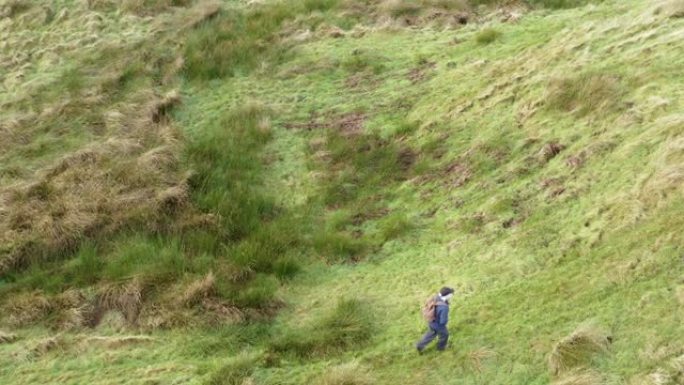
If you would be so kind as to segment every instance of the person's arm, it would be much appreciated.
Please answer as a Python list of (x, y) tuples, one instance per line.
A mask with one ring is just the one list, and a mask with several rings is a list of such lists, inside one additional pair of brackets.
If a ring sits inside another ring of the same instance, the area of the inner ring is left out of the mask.
[(442, 326), (446, 326), (448, 322), (448, 316), (449, 310), (448, 306), (439, 306), (438, 309), (438, 324)]

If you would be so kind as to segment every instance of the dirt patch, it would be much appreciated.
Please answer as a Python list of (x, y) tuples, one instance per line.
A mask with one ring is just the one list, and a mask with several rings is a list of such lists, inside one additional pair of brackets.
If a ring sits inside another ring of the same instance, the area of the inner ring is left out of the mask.
[(435, 62), (427, 62), (421, 63), (417, 67), (413, 68), (407, 73), (407, 77), (411, 82), (412, 84), (416, 84), (420, 82), (424, 81), (428, 79), (434, 75), (434, 70), (436, 66)]
[(410, 169), (414, 165), (416, 160), (418, 156), (417, 153), (410, 148), (403, 148), (399, 151), (398, 158), (398, 162), (400, 169), (404, 172)]
[(583, 165), (586, 160), (586, 153), (583, 151), (576, 155), (572, 155), (568, 157), (567, 157), (565, 162), (567, 166), (568, 167), (574, 170), (579, 168), (583, 166)]
[(523, 222), (523, 220), (522, 218), (514, 217), (512, 218), (510, 218), (502, 222), (502, 227), (505, 228), (510, 228), (514, 227)]
[(444, 169), (443, 174), (449, 186), (453, 188), (457, 188), (462, 186), (466, 184), (472, 178), (473, 174), (472, 170), (466, 165), (459, 161), (447, 165)]
[(351, 223), (355, 226), (359, 226), (368, 220), (372, 220), (381, 218), (389, 214), (390, 210), (386, 208), (380, 208), (378, 209), (365, 211), (356, 213), (352, 218)]
[(361, 133), (363, 129), (363, 124), (366, 119), (366, 115), (359, 113), (352, 113), (350, 114), (344, 115), (335, 120), (331, 123), (332, 127), (347, 135), (353, 135)]
[(547, 191), (549, 197), (552, 198), (556, 197), (564, 193), (566, 189), (561, 178), (546, 178), (540, 182), (540, 186), (542, 189)]
[(548, 162), (555, 157), (562, 151), (566, 148), (566, 146), (554, 141), (555, 142), (550, 142), (544, 145), (540, 151), (539, 154), (540, 159), (544, 162)]
[(358, 72), (347, 77), (345, 81), (345, 86), (353, 90), (369, 90), (375, 88), (379, 83), (380, 85), (381, 80), (369, 73), (365, 72)]
[(288, 123), (284, 124), (284, 127), (290, 129), (297, 129), (311, 131), (315, 130), (328, 129), (335, 130), (345, 135), (352, 136), (359, 134), (363, 131), (363, 127), (364, 123), (367, 118), (366, 115), (360, 112), (352, 112), (338, 115), (329, 115), (321, 120), (317, 115), (312, 115), (309, 121), (304, 123)]

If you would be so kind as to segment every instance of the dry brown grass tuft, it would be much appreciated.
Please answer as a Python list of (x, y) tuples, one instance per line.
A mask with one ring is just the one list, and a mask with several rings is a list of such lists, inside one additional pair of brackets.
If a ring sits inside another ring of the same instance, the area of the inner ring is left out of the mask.
[(479, 373), (483, 371), (483, 365), (486, 361), (491, 359), (496, 356), (496, 352), (486, 348), (479, 348), (468, 353), (468, 360), (470, 364), (475, 371)]
[(70, 289), (50, 299), (57, 314), (53, 323), (54, 327), (60, 330), (73, 330), (85, 326), (92, 325), (95, 312), (95, 308), (92, 302), (83, 292), (74, 289)]
[(62, 350), (65, 348), (66, 344), (65, 340), (59, 336), (53, 337), (48, 337), (41, 340), (36, 343), (30, 350), (31, 355), (35, 357), (39, 357), (56, 350)]
[[(221, 4), (216, 0), (209, 0), (207, 1), (202, 1), (191, 7), (183, 23), (182, 23), (185, 29), (191, 29), (196, 27), (202, 23), (218, 15), (221, 10)], [(182, 63), (178, 70), (182, 68)]]
[(217, 299), (207, 298), (202, 301), (203, 316), (208, 323), (217, 325), (229, 323), (239, 323), (244, 321), (249, 316), (245, 312), (230, 304)]
[(550, 142), (543, 146), (543, 147), (540, 151), (539, 156), (543, 162), (547, 162), (556, 157), (559, 153), (565, 149), (565, 145), (561, 144), (557, 142)]
[(317, 383), (319, 385), (370, 385), (375, 383), (374, 378), (369, 373), (367, 369), (354, 362), (344, 364), (331, 367), (324, 373)]
[(143, 16), (148, 15), (153, 15), (160, 12), (167, 11), (175, 7), (183, 7), (188, 5), (191, 1), (189, 0), (123, 0), (118, 4), (123, 11), (132, 13)]
[(680, 18), (684, 17), (684, 0), (670, 0), (662, 5), (662, 8), (659, 7), (659, 10), (669, 17), (674, 18)]
[(113, 310), (119, 311), (124, 317), (127, 323), (131, 325), (136, 324), (142, 308), (143, 288), (142, 284), (138, 280), (134, 280), (124, 285), (107, 285), (102, 287), (97, 295), (96, 310), (97, 315), (94, 323), (97, 324), (106, 311)]
[(15, 342), (18, 338), (15, 334), (0, 331), (0, 344), (7, 344)]
[(5, 245), (0, 251), (0, 274), (27, 266), (37, 259), (55, 258), (74, 249), (86, 234), (90, 235), (111, 233), (134, 221), (144, 222), (154, 230), (159, 225), (156, 220), (162, 213), (175, 213), (183, 208), (188, 199), (186, 176), (180, 169), (178, 158), (181, 134), (169, 123), (167, 113), (181, 99), (176, 91), (160, 97), (145, 91), (137, 98), (152, 100), (141, 108), (131, 105), (119, 112), (108, 114), (110, 123), (120, 131), (100, 142), (95, 142), (63, 158), (39, 172), (34, 180), (6, 187), (0, 187), (0, 244)]
[(602, 385), (604, 382), (603, 378), (597, 373), (593, 371), (585, 370), (580, 370), (576, 371), (572, 371), (553, 381), (550, 385)]
[[(641, 201), (655, 205), (663, 194), (679, 191), (684, 191), (684, 138), (671, 137), (663, 143), (656, 153), (658, 154), (655, 160), (655, 171), (651, 177), (646, 181), (641, 192)], [(684, 124), (684, 120), (680, 120), (680, 126)]]
[(139, 319), (137, 323), (143, 330), (152, 330), (161, 329), (182, 328), (192, 326), (198, 322), (193, 311), (189, 309), (179, 309), (176, 307), (165, 307), (158, 305), (150, 305), (143, 308), (139, 315)]
[(599, 73), (586, 73), (571, 77), (565, 77), (553, 79), (548, 86), (546, 99), (549, 107), (563, 111), (572, 112), (582, 116), (594, 111), (606, 112), (615, 110), (619, 108), (624, 91), (620, 78), (611, 74)]
[(6, 320), (11, 326), (18, 327), (26, 326), (43, 318), (53, 310), (53, 305), (43, 293), (39, 291), (31, 292), (18, 293), (13, 295), (5, 301), (3, 308), (3, 313), (8, 315)]
[(185, 290), (178, 300), (181, 305), (186, 306), (192, 306), (213, 295), (215, 288), (215, 278), (213, 273), (209, 272), (204, 278), (192, 282)]
[(579, 327), (571, 334), (556, 343), (548, 358), (548, 364), (551, 371), (554, 375), (559, 375), (567, 372), (572, 369), (586, 365), (594, 354), (607, 351), (610, 344), (610, 336), (602, 330), (590, 325), (584, 325)]
[[(347, 0), (342, 2), (341, 7), (347, 13), (370, 19), (379, 28), (393, 27), (397, 24), (407, 26), (433, 24), (454, 27), (468, 23), (471, 17), (471, 8), (467, 0), (386, 0), (368, 3)], [(358, 29), (352, 36), (366, 32)]]

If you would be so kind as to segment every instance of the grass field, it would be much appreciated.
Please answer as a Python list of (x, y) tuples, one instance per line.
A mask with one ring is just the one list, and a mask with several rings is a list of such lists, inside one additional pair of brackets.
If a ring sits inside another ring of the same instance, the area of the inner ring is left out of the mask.
[[(109, 1), (32, 3), (14, 0), (0, 3), (0, 303), (0, 383), (15, 384), (576, 384), (673, 385), (684, 384), (684, 95), (681, 70), (684, 66), (684, 1), (540, 1), (500, 3), (487, 1), (386, 1), (316, 0), (271, 2)], [(424, 331), (419, 306), (442, 285), (455, 286), (449, 350), (416, 355), (413, 345)]]

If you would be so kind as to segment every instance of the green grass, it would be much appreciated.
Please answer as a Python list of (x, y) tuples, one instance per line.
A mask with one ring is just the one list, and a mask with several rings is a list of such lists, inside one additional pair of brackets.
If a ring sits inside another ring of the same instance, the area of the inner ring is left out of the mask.
[(482, 44), (484, 45), (492, 43), (501, 37), (502, 33), (494, 28), (486, 28), (476, 34), (476, 40), (478, 44)]
[[(219, 15), (150, 48), (119, 48), (131, 58), (118, 76), (101, 78), (93, 62), (77, 60), (44, 76), (26, 69), (25, 84), (0, 97), (13, 121), (34, 98), (19, 102), (20, 94), (49, 78), (58, 94), (78, 96), (93, 78), (101, 80), (108, 96), (92, 108), (74, 105), (34, 126), (30, 117), (18, 127), (36, 127), (22, 138), (15, 134), (0, 159), (1, 181), (23, 182), (63, 154), (112, 134), (101, 130), (102, 113), (150, 96), (130, 96), (148, 86), (164, 95), (168, 86), (180, 87), (184, 102), (165, 118), (183, 132), (172, 173), (148, 178), (162, 184), (179, 179), (188, 181), (186, 211), (167, 212), (151, 220), (126, 222), (122, 230), (107, 234), (89, 233), (63, 254), (0, 277), (4, 330), (18, 335), (17, 341), (0, 345), (0, 383), (140, 383), (370, 384), (423, 383), (460, 384), (546, 384), (567, 379), (568, 373), (618, 384), (636, 383), (659, 371), (677, 380), (682, 343), (681, 302), (683, 200), (681, 194), (681, 70), (684, 53), (677, 42), (683, 19), (656, 12), (648, 0), (621, 2), (529, 2), (542, 9), (524, 14), (516, 23), (487, 22), (499, 34), (488, 45), (478, 41), (483, 29), (476, 21), (449, 32), (428, 28), (358, 29), (353, 36), (330, 38), (316, 29), (329, 23), (350, 30), (358, 21), (371, 22), (376, 15), (351, 14), (349, 2), (318, 1), (245, 7), (231, 2)], [(446, 352), (417, 355), (411, 346), (425, 330), (418, 310), (426, 297), (445, 284), (457, 288), (451, 318), (452, 344)], [(127, 325), (114, 310), (96, 328), (71, 327), (84, 309), (64, 292), (95, 298), (105, 290), (119, 295), (138, 286), (142, 294), (140, 326)], [(102, 8), (111, 31), (129, 30), (132, 42), (148, 33), (153, 24)], [(112, 175), (135, 187), (142, 176), (127, 174), (150, 158), (118, 152)], [(158, 85), (175, 56), (162, 54), (165, 48), (186, 58), (181, 81)], [(32, 200), (51, 201), (62, 189), (61, 181), (32, 186)], [(177, 26), (189, 7), (153, 15)], [(58, 347), (39, 356), (34, 349), (59, 332)], [(431, 76), (414, 83), (408, 74), (430, 62)], [(137, 333), (152, 336), (152, 342), (121, 342), (115, 339)], [(24, 327), (11, 326), (6, 317), (13, 311), (24, 316)], [(158, 137), (135, 137), (146, 143), (143, 154), (157, 147)], [(564, 146), (553, 158), (544, 154), (551, 142)], [(308, 27), (313, 33), (307, 40), (289, 39)], [(72, 59), (93, 54), (86, 49), (69, 51)], [(53, 93), (35, 97), (52, 103)], [(599, 334), (581, 328), (593, 324)]]

